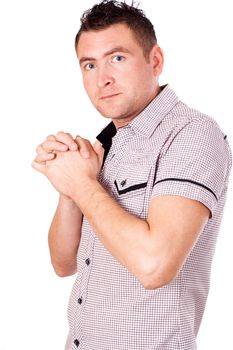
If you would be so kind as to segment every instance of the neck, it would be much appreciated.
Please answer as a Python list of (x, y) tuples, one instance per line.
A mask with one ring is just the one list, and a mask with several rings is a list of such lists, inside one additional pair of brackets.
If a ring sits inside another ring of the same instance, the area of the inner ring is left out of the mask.
[(161, 91), (160, 85), (159, 87), (158, 84), (155, 90), (155, 93), (153, 95), (142, 109), (138, 114), (133, 117), (123, 119), (113, 120), (112, 121), (117, 129), (123, 127), (127, 125), (143, 111), (155, 98)]

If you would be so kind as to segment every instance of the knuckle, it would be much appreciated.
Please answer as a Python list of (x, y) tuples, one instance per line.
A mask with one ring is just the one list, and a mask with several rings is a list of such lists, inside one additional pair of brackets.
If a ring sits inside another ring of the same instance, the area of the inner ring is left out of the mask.
[(43, 160), (42, 159), (41, 155), (38, 155), (35, 160), (38, 164), (39, 163)]
[(83, 138), (82, 141), (82, 143), (84, 147), (88, 147), (90, 145), (90, 141), (87, 139)]
[(73, 140), (73, 136), (69, 133), (66, 133), (67, 136)]
[(44, 153), (43, 155), (42, 153), (41, 159), (42, 161), (46, 161), (48, 158), (49, 153)]
[(56, 140), (64, 143), (68, 145), (69, 144), (74, 142), (74, 140), (71, 134), (70, 133), (66, 133), (62, 131), (61, 131), (57, 133), (56, 136)]
[(41, 159), (38, 155), (34, 160), (35, 163), (41, 163)]
[(75, 141), (72, 136), (71, 134), (67, 134), (67, 138), (66, 139), (69, 144), (71, 144), (75, 142)]
[(52, 141), (46, 141), (41, 145), (43, 152), (44, 153), (50, 150), (50, 142)]
[(56, 139), (58, 137), (64, 136), (65, 133), (63, 131), (59, 131), (56, 135)]
[(42, 145), (41, 143), (40, 145), (38, 145), (36, 149), (36, 153), (40, 154), (41, 152), (42, 154), (42, 148), (43, 150)]
[(77, 141), (82, 144), (86, 142), (86, 139), (78, 135), (76, 138)]
[(46, 140), (51, 141), (55, 141), (56, 139), (55, 135), (50, 134), (52, 135), (48, 135), (46, 139)]

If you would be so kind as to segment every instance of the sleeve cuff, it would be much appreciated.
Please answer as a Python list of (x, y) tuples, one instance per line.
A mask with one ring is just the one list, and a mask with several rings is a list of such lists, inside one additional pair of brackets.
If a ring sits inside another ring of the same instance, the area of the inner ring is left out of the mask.
[(211, 191), (200, 185), (187, 181), (183, 182), (178, 180), (179, 181), (171, 180), (165, 180), (167, 181), (162, 181), (155, 184), (152, 193), (152, 198), (156, 196), (175, 195), (184, 197), (201, 202), (203, 204), (210, 210), (211, 214), (210, 219), (214, 212), (215, 207), (217, 203), (217, 199), (215, 195)]

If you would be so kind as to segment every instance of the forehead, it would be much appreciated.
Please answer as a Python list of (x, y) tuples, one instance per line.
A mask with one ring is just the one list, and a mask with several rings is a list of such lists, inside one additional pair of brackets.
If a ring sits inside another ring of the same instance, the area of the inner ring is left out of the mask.
[(77, 53), (78, 57), (83, 55), (96, 54), (97, 55), (103, 52), (110, 50), (114, 47), (124, 47), (132, 51), (141, 49), (138, 44), (131, 29), (125, 24), (116, 24), (102, 30), (94, 31), (83, 32), (80, 37), (77, 48)]

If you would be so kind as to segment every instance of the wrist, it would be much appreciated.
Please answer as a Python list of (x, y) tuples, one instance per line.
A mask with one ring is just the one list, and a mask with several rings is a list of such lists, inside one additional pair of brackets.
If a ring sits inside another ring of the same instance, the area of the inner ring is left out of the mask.
[(76, 206), (76, 204), (71, 197), (68, 196), (62, 193), (59, 193), (59, 205), (62, 206)]
[(67, 202), (72, 201), (73, 201), (72, 198), (71, 198), (68, 196), (62, 193), (59, 193), (59, 200), (62, 201), (69, 201)]
[(87, 178), (87, 179), (77, 186), (74, 186), (74, 190), (75, 189), (71, 197), (74, 202), (79, 206), (82, 206), (89, 202), (93, 197), (100, 186), (101, 186), (98, 180), (97, 179)]

